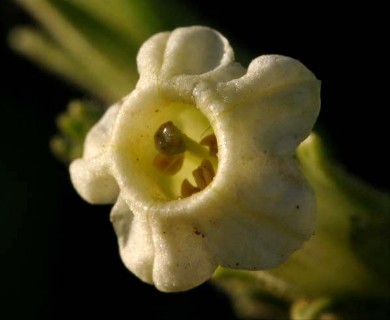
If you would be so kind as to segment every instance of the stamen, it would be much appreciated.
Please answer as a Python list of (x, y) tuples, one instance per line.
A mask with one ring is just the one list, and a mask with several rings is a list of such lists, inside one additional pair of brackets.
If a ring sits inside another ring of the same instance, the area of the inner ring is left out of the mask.
[(183, 135), (184, 137), (185, 142), (186, 150), (187, 151), (200, 158), (206, 158), (209, 156), (207, 150), (197, 142), (185, 135)]
[[(181, 198), (189, 197), (189, 196), (206, 188), (212, 181), (215, 175), (214, 167), (210, 160), (214, 162), (216, 159), (218, 150), (216, 137), (213, 133), (201, 140), (200, 144), (185, 135), (174, 125), (171, 120), (162, 124), (157, 130), (154, 136), (155, 146), (159, 152), (155, 157), (152, 164), (162, 173), (169, 175), (175, 175), (182, 168), (184, 161), (184, 154), (186, 150), (199, 158), (203, 159), (199, 167), (195, 169), (192, 173), (195, 180), (196, 186), (194, 186), (186, 179), (182, 182), (181, 189)], [(201, 145), (207, 146), (209, 151), (204, 147)]]
[(213, 157), (217, 157), (218, 149), (217, 140), (215, 134), (211, 134), (207, 136), (200, 141), (200, 144), (203, 145), (207, 146), (209, 149), (209, 155)]
[(153, 165), (160, 171), (165, 174), (169, 175), (173, 175), (177, 173), (182, 167), (184, 160), (184, 155), (183, 153), (176, 155), (169, 155), (161, 153), (157, 154), (153, 161)]
[(182, 182), (181, 189), (181, 197), (184, 198), (188, 197), (195, 193), (199, 192), (200, 190), (199, 188), (195, 187), (186, 179)]
[(210, 161), (206, 160), (203, 160), (201, 164), (197, 169), (193, 171), (193, 176), (198, 187), (202, 190), (206, 188), (211, 182), (213, 179), (215, 175), (214, 169)]
[(213, 179), (215, 175), (214, 169), (210, 161), (204, 159), (201, 164), (197, 169), (193, 171), (193, 174), (197, 187), (195, 187), (186, 179), (182, 182), (181, 189), (181, 197), (183, 198), (188, 197), (206, 188), (210, 184)]

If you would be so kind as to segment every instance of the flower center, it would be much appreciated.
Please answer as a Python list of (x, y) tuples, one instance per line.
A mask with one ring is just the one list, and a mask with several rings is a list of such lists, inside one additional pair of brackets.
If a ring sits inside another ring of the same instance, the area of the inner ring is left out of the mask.
[(163, 174), (169, 176), (173, 176), (182, 170), (185, 158), (185, 153), (188, 152), (201, 161), (199, 166), (191, 172), (192, 174), (196, 187), (186, 178), (181, 182), (180, 194), (179, 198), (184, 198), (189, 196), (206, 188), (211, 182), (215, 175), (213, 164), (217, 165), (217, 141), (214, 134), (209, 134), (198, 143), (183, 133), (171, 120), (162, 124), (157, 130), (154, 135), (154, 139), (155, 147), (158, 152), (153, 161), (153, 165)]
[(217, 150), (217, 142), (209, 120), (194, 104), (172, 101), (159, 94), (151, 92), (144, 92), (145, 96), (141, 96), (132, 104), (131, 109), (122, 113), (117, 125), (114, 139), (111, 147), (114, 152), (117, 172), (123, 186), (126, 186), (126, 190), (139, 200), (155, 203), (176, 200), (186, 197), (207, 187), (218, 167)]

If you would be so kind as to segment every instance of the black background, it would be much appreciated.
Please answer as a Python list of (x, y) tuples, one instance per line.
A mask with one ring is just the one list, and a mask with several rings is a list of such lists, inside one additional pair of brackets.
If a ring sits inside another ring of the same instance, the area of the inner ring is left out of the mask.
[[(48, 140), (55, 132), (54, 119), (72, 98), (85, 97), (85, 94), (16, 55), (7, 48), (6, 35), (14, 25), (34, 23), (24, 12), (9, 1), (0, 1), (0, 37), (1, 41), (0, 72), (1, 77), (0, 92), (0, 255), (0, 319), (53, 319), (103, 316), (133, 319), (153, 317), (157, 319), (179, 319), (216, 318), (211, 314), (216, 311), (219, 319), (233, 319), (233, 314), (225, 296), (213, 286), (206, 284), (186, 293), (176, 294), (160, 293), (150, 286), (143, 284), (124, 268), (118, 256), (116, 240), (108, 218), (110, 206), (90, 206), (81, 200), (71, 186), (66, 167), (54, 158), (48, 148)], [(379, 78), (385, 59), (379, 46), (381, 35), (380, 8), (359, 7), (356, 3), (353, 8), (343, 9), (315, 2), (310, 6), (290, 8), (280, 5), (270, 8), (259, 2), (254, 8), (253, 1), (240, 1), (232, 6), (223, 1), (185, 1), (188, 7), (196, 11), (231, 40), (232, 45), (248, 48), (256, 56), (266, 53), (279, 53), (299, 59), (322, 80), (322, 109), (317, 128), (326, 132), (335, 155), (352, 172), (357, 174), (377, 187), (388, 188), (388, 158), (383, 154), (388, 147), (388, 117), (384, 115), (389, 102), (380, 97), (382, 84), (389, 81)]]

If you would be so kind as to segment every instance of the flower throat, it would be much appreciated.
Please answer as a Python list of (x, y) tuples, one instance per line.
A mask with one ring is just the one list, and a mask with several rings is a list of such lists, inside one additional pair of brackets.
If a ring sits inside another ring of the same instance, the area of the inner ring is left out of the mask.
[(217, 164), (217, 157), (218, 149), (216, 137), (213, 133), (204, 138), (198, 143), (183, 133), (180, 129), (176, 127), (171, 120), (162, 124), (157, 130), (154, 135), (154, 144), (158, 152), (153, 161), (153, 165), (162, 173), (166, 175), (174, 175), (182, 169), (185, 157), (185, 152), (190, 152), (201, 160), (200, 164), (192, 173), (196, 186), (192, 185), (187, 178), (181, 182), (180, 194), (179, 198), (185, 198), (206, 188), (214, 178), (215, 174), (213, 163)]

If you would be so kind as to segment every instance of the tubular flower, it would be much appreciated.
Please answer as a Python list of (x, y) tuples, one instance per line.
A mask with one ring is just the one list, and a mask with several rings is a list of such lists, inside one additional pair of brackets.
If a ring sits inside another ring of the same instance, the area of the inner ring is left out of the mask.
[(234, 61), (233, 52), (227, 40), (217, 32), (207, 27), (194, 26), (157, 34), (145, 42), (138, 53), (137, 61), (140, 78), (135, 89), (119, 103), (113, 105), (87, 135), (83, 157), (74, 161), (70, 167), (71, 178), (74, 186), (83, 199), (94, 204), (115, 203), (110, 216), (118, 238), (121, 257), (126, 267), (144, 281), (153, 284), (161, 291), (181, 291), (190, 289), (209, 279), (218, 266), (252, 270), (272, 268), (282, 263), (312, 235), (315, 223), (315, 196), (299, 169), (295, 156), (296, 147), (309, 135), (319, 111), (319, 82), (311, 72), (296, 60), (276, 54), (257, 57), (246, 69)]

